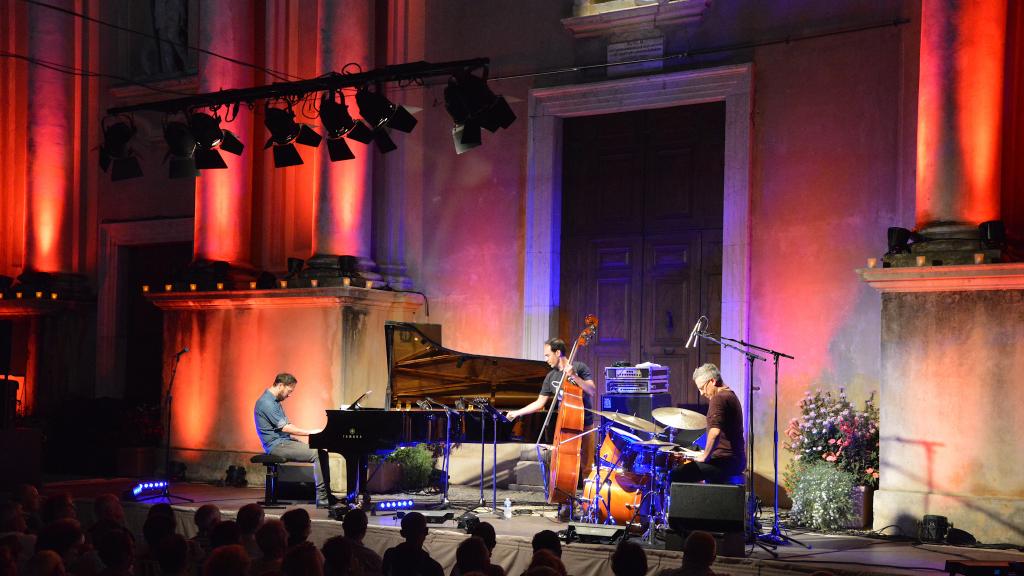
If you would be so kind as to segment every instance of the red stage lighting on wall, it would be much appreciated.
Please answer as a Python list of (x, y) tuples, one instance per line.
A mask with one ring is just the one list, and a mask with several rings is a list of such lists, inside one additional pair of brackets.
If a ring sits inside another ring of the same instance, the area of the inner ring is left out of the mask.
[[(361, 121), (352, 118), (345, 103), (344, 93), (329, 91), (323, 93), (320, 109), (320, 117), (327, 135), (327, 145), (331, 161), (338, 161), (351, 159), (355, 157), (343, 138), (348, 138), (366, 144), (372, 143), (374, 136), (373, 131)], [(340, 102), (336, 99), (340, 95)]]
[[(107, 117), (102, 124), (104, 141), (100, 148), (99, 162), (101, 169), (105, 172), (109, 171), (112, 180), (116, 181), (143, 176), (141, 167), (129, 143), (137, 131), (131, 118), (127, 116)], [(114, 123), (110, 120), (119, 120)]]
[(220, 127), (221, 117), (198, 112), (192, 114), (189, 119), (189, 128), (196, 145), (194, 159), (196, 168), (200, 170), (209, 169), (225, 169), (227, 166), (218, 150), (222, 150), (235, 155), (241, 155), (244, 148), (243, 143), (230, 131)]
[(268, 102), (265, 108), (265, 126), (271, 134), (265, 145), (265, 149), (273, 147), (274, 166), (278, 168), (304, 164), (294, 144), (301, 144), (306, 146), (317, 147), (323, 138), (317, 132), (307, 125), (296, 123), (290, 105), (287, 109), (272, 107)]

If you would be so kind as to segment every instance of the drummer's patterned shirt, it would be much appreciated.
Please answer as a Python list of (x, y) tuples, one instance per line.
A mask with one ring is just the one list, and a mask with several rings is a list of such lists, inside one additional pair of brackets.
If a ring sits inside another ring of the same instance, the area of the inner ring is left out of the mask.
[[(556, 368), (550, 371), (545, 378), (540, 393), (541, 396), (552, 397), (555, 393), (556, 384), (561, 381), (562, 371)], [(592, 372), (588, 366), (582, 362), (576, 361), (573, 366), (579, 379), (586, 380), (591, 380), (593, 376)], [(593, 409), (593, 404), (591, 396), (584, 390), (583, 399), (583, 405), (585, 409)], [(588, 429), (593, 423), (593, 413), (589, 411), (584, 411), (584, 424)]]

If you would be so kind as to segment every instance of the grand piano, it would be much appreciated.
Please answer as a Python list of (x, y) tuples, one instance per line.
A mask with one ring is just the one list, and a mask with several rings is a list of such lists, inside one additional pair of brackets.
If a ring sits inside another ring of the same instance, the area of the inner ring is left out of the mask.
[(536, 398), (549, 366), (543, 361), (480, 355), (451, 350), (440, 345), (440, 326), (388, 321), (385, 325), (386, 355), (389, 369), (384, 408), (362, 408), (343, 410), (327, 410), (327, 424), (322, 431), (309, 437), (309, 447), (339, 453), (345, 458), (347, 474), (347, 495), (351, 498), (366, 491), (367, 463), (370, 454), (387, 454), (399, 447), (425, 443), (443, 442), (450, 431), (452, 444), (492, 442), (536, 442), (545, 417), (544, 412), (527, 415), (511, 423), (494, 420), (474, 405), (484, 400), (491, 406), (501, 411), (520, 408)]

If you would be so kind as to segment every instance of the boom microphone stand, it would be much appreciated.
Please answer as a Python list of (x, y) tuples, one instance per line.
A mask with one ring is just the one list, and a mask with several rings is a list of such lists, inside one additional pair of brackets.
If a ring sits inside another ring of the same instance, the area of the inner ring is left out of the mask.
[(723, 348), (732, 349), (744, 355), (747, 363), (748, 390), (747, 419), (748, 436), (747, 440), (748, 474), (746, 478), (746, 487), (748, 495), (747, 506), (747, 516), (745, 524), (745, 531), (748, 542), (755, 544), (768, 552), (774, 557), (778, 557), (773, 544), (765, 544), (757, 539), (761, 529), (755, 519), (755, 515), (757, 508), (757, 500), (754, 490), (753, 479), (754, 475), (753, 406), (754, 391), (760, 389), (754, 386), (754, 359), (767, 362), (766, 358), (728, 342), (734, 340), (717, 336), (705, 331), (697, 331), (696, 336), (717, 343)]
[(170, 465), (171, 459), (170, 455), (171, 447), (172, 399), (173, 401), (172, 391), (177, 369), (182, 355), (189, 352), (189, 347), (185, 346), (184, 348), (176, 353), (170, 379), (168, 385), (165, 399), (167, 414), (166, 439), (165, 442), (165, 463), (164, 472), (167, 476), (167, 485), (162, 493), (153, 497), (161, 497), (172, 498), (187, 502), (194, 502), (194, 500), (189, 498), (176, 495), (170, 492), (168, 486), (170, 485), (171, 477)]
[(810, 550), (811, 546), (782, 533), (779, 521), (779, 489), (778, 472), (779, 468), (778, 461), (779, 434), (778, 415), (779, 380), (779, 357), (796, 360), (794, 357), (778, 351), (766, 348), (739, 340), (734, 340), (722, 337), (723, 340), (730, 340), (742, 346), (755, 349), (772, 355), (774, 368), (774, 399), (773, 446), (774, 488), (773, 527), (769, 534), (759, 534), (758, 539), (777, 545), (783, 544), (788, 545), (791, 541)]
[(449, 480), (451, 441), (451, 423), (452, 415), (459, 416), (459, 413), (450, 407), (434, 400), (427, 396), (425, 400), (429, 403), (441, 408), (445, 411), (446, 430), (446, 436), (443, 463), (443, 493), (440, 505), (443, 509), (448, 506), (450, 502), (448, 497), (449, 493)]

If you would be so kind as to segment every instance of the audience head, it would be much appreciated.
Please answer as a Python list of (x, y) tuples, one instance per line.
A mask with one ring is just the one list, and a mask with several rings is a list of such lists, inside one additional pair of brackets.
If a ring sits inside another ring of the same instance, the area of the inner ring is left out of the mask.
[(322, 547), (322, 554), (324, 558), (324, 574), (328, 576), (340, 576), (352, 574), (359, 572), (359, 566), (354, 550), (354, 545), (346, 533), (346, 537), (336, 536), (327, 540)]
[(33, 485), (29, 484), (22, 484), (16, 487), (12, 495), (12, 500), (20, 504), (25, 514), (34, 514), (40, 511), (41, 498), (37, 488)]
[(473, 536), (480, 537), (484, 542), (490, 553), (496, 546), (496, 533), (493, 525), (487, 522), (480, 522), (469, 532)]
[(63, 562), (59, 554), (51, 550), (40, 550), (30, 559), (28, 571), (30, 576), (65, 576), (66, 573)]
[(550, 549), (543, 548), (536, 551), (533, 555), (529, 569), (540, 567), (546, 567), (552, 569), (560, 576), (566, 576), (567, 574), (565, 567), (559, 557), (554, 554)]
[(288, 546), (293, 546), (306, 541), (309, 535), (311, 528), (311, 520), (309, 514), (306, 510), (299, 508), (286, 511), (281, 517), (281, 519), (288, 534)]
[(0, 503), (0, 532), (15, 532), (22, 533), (26, 532), (27, 528), (22, 505), (14, 500), (8, 502)]
[(70, 494), (65, 492), (51, 495), (44, 500), (41, 507), (41, 517), (44, 524), (48, 524), (54, 521), (68, 518), (73, 519), (77, 519), (77, 512)]
[(130, 571), (134, 556), (134, 542), (132, 536), (125, 528), (119, 527), (111, 523), (112, 528), (105, 530), (97, 536), (95, 544), (98, 555), (104, 564), (112, 571), (126, 573)]
[(713, 563), (716, 557), (717, 553), (716, 549), (717, 545), (713, 536), (707, 532), (701, 531), (693, 531), (687, 538), (684, 544), (683, 557), (683, 565), (695, 567), (710, 567)]
[(175, 519), (174, 511), (170, 504), (166, 503), (157, 503), (149, 508), (147, 514), (147, 519), (154, 516), (161, 516), (169, 518), (173, 520)]
[(94, 514), (96, 522), (107, 521), (121, 526), (125, 526), (125, 518), (123, 506), (117, 496), (108, 493), (97, 496), (94, 501)]
[(176, 529), (176, 521), (172, 518), (159, 514), (154, 515), (150, 514), (145, 521), (142, 530), (143, 534), (143, 538), (150, 550), (155, 550), (163, 539), (175, 533)]
[(271, 559), (277, 559), (282, 558), (287, 547), (287, 538), (288, 536), (283, 523), (279, 520), (268, 520), (256, 530), (256, 542), (263, 554), (264, 558)]
[(231, 520), (227, 520), (218, 523), (213, 526), (210, 531), (210, 548), (212, 549), (224, 546), (238, 544), (242, 544), (242, 536), (237, 522)]
[(73, 555), (84, 542), (84, 534), (77, 519), (63, 518), (50, 523), (43, 527), (38, 536), (36, 547), (36, 551), (45, 550), (52, 550), (65, 559)]
[(250, 560), (242, 545), (228, 545), (212, 550), (203, 567), (203, 576), (248, 576)]
[(533, 551), (536, 552), (542, 549), (550, 550), (555, 556), (560, 558), (562, 553), (561, 543), (558, 536), (554, 531), (548, 530), (543, 530), (534, 535), (532, 542)]
[(401, 523), (401, 529), (400, 533), (407, 542), (421, 548), (426, 537), (428, 530), (425, 516), (418, 512), (410, 512), (403, 517)]
[(471, 536), (462, 541), (457, 548), (456, 553), (456, 565), (463, 574), (474, 571), (481, 571), (486, 570), (489, 565), (490, 552), (482, 538), (475, 536)]
[(191, 566), (191, 550), (186, 539), (181, 535), (172, 533), (162, 539), (156, 547), (156, 559), (160, 566), (160, 572), (162, 576), (177, 576), (186, 574)]
[(259, 526), (264, 522), (265, 516), (264, 508), (256, 503), (250, 503), (240, 508), (237, 514), (236, 521), (240, 530), (243, 535), (253, 535)]
[(648, 567), (646, 555), (643, 548), (634, 542), (626, 541), (621, 541), (612, 556), (611, 563), (612, 572), (617, 576), (644, 576), (647, 572)]
[(559, 572), (555, 569), (548, 566), (535, 566), (529, 568), (523, 572), (522, 576), (560, 576)]
[(221, 512), (217, 506), (210, 504), (206, 504), (197, 509), (194, 515), (194, 522), (200, 535), (208, 535), (213, 526), (221, 521)]
[(342, 524), (345, 536), (354, 540), (361, 541), (366, 534), (368, 523), (368, 518), (364, 510), (357, 508), (349, 511), (345, 514)]
[(324, 576), (323, 568), (324, 560), (318, 549), (310, 542), (303, 542), (291, 547), (286, 553), (282, 561), (281, 570), (285, 576)]

